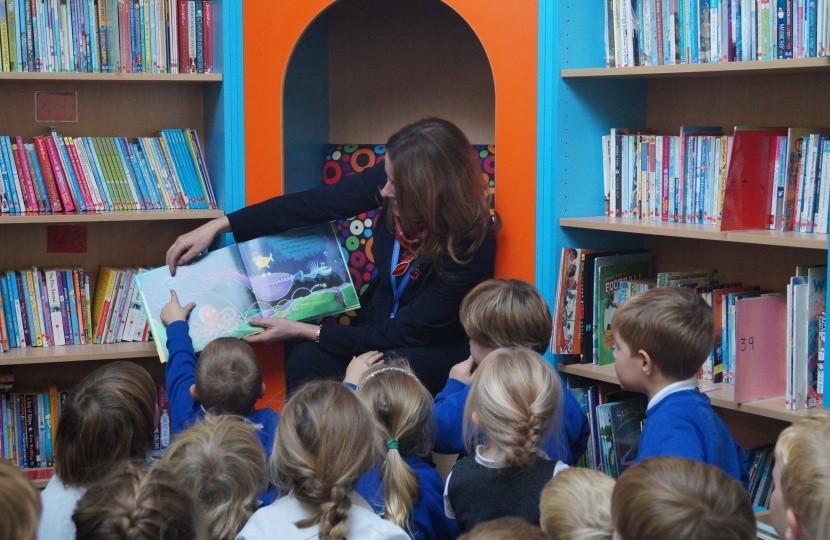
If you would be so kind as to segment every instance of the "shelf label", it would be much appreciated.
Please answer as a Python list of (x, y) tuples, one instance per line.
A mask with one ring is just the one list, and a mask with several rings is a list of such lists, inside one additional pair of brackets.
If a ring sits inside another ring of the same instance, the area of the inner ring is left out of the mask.
[(47, 253), (87, 253), (87, 225), (82, 224), (78, 225), (47, 225)]
[(36, 122), (77, 122), (77, 92), (55, 92), (35, 91), (36, 111)]

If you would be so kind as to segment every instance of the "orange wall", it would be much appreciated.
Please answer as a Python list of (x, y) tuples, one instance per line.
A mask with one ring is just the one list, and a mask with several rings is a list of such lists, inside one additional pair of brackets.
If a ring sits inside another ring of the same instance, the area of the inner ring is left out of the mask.
[[(535, 277), (536, 141), (537, 46), (537, 0), (444, 0), (467, 21), (480, 38), (491, 62), (496, 90), (497, 208), (505, 224), (499, 237), (496, 271), (498, 276), (520, 278), (533, 282)], [(334, 0), (245, 0), (243, 8), (246, 181), (246, 203), (251, 204), (282, 194), (283, 155), (273, 149), (283, 147), (281, 97), (284, 77), (293, 47), (311, 21), (331, 4)], [(268, 385), (274, 387), (281, 384), (281, 350), (272, 348), (258, 350), (261, 358), (271, 357), (264, 365)]]

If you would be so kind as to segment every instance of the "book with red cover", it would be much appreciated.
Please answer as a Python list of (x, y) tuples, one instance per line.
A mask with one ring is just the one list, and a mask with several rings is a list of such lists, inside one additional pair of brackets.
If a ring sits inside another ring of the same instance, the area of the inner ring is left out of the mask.
[(52, 137), (45, 137), (44, 140), (47, 150), (48, 155), (52, 168), (64, 211), (70, 212), (75, 210), (75, 206), (70, 192), (67, 179), (59, 156), (57, 147)]
[(35, 136), (33, 140), (40, 164), (46, 187), (49, 200), (53, 211), (58, 212), (62, 211), (62, 206), (60, 197), (48, 156), (43, 136)]
[(203, 33), (203, 39), (204, 43), (203, 47), (204, 61), (204, 73), (213, 73), (213, 17), (212, 2), (208, 0), (203, 1), (203, 12), (204, 16), (203, 23), (204, 28)]
[(735, 343), (734, 401), (738, 403), (782, 396), (786, 393), (787, 371), (786, 351), (787, 303), (786, 295), (741, 298), (736, 300)]
[(772, 190), (776, 189), (774, 175), (777, 137), (787, 136), (787, 129), (736, 127), (723, 202), (721, 231), (761, 229), (769, 229), (769, 208)]
[(178, 0), (178, 24), (179, 56), (178, 60), (179, 68), (179, 73), (190, 73), (189, 54), (189, 50), (188, 9), (187, 0)]
[(23, 200), (26, 212), (38, 212), (37, 200), (29, 170), (25, 158), (25, 150), (23, 146), (21, 137), (16, 137), (16, 141), (21, 141), (12, 143), (13, 156), (23, 192)]

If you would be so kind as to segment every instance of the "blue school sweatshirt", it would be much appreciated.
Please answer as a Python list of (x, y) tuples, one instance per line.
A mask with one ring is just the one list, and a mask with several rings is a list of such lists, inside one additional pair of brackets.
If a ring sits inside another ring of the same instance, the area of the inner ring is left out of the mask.
[[(417, 456), (404, 456), (404, 461), (411, 466), (418, 476), (420, 484), (420, 495), (414, 506), (412, 515), (413, 521), (412, 531), (408, 531), (412, 536), (413, 540), (448, 540), (455, 539), (459, 534), (455, 521), (447, 518), (444, 512), (444, 501), (443, 497), (444, 485), (440, 476), (432, 467)], [(383, 488), (379, 473), (379, 467), (375, 467), (361, 478), (356, 488), (356, 492), (366, 500), (377, 514), (381, 514), (384, 510)]]
[[(171, 427), (171, 439), (179, 432), (187, 428), (206, 415), (200, 403), (191, 397), (190, 388), (195, 382), (196, 359), (187, 321), (176, 321), (167, 326), (167, 339), (168, 359), (166, 371), (166, 389), (170, 405)], [(257, 427), (256, 434), (263, 447), (267, 461), (271, 456), (277, 425), (279, 421), (279, 414), (268, 408), (259, 410), (255, 409), (245, 417)]]
[(671, 456), (688, 458), (719, 467), (746, 487), (748, 480), (748, 465), (740, 446), (734, 441), (723, 419), (714, 412), (708, 397), (696, 388), (669, 394), (652, 407), (647, 409), (636, 462), (655, 456)]
[[(462, 427), (464, 407), (471, 385), (465, 385), (461, 381), (450, 378), (443, 391), (437, 395), (434, 402), (435, 408), (436, 437), (433, 449), (436, 453), (449, 454), (466, 454)], [(554, 430), (546, 439), (542, 446), (551, 461), (561, 461), (569, 465), (574, 465), (586, 451), (590, 429), (587, 416), (571, 393), (565, 389), (563, 401), (562, 423), (559, 430)]]

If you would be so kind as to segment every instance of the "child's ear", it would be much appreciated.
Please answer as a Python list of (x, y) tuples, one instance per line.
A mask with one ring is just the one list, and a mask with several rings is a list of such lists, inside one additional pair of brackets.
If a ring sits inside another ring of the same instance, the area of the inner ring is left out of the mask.
[(653, 375), (656, 367), (653, 362), (649, 355), (646, 351), (641, 349), (637, 351), (638, 358), (642, 371), (645, 375), (649, 377)]
[(265, 383), (262, 383), (261, 385), (261, 389), (259, 398), (261, 398), (265, 396), (266, 392), (266, 387)]
[(471, 414), (471, 421), (474, 427), (478, 428), (478, 416), (476, 412), (474, 410)]
[(199, 399), (197, 391), (195, 384), (192, 384), (189, 390), (190, 395), (194, 400), (198, 401)]
[(787, 529), (785, 533), (785, 540), (799, 540), (800, 534), (801, 525), (797, 517), (792, 510), (788, 508), (786, 512), (787, 522)]

